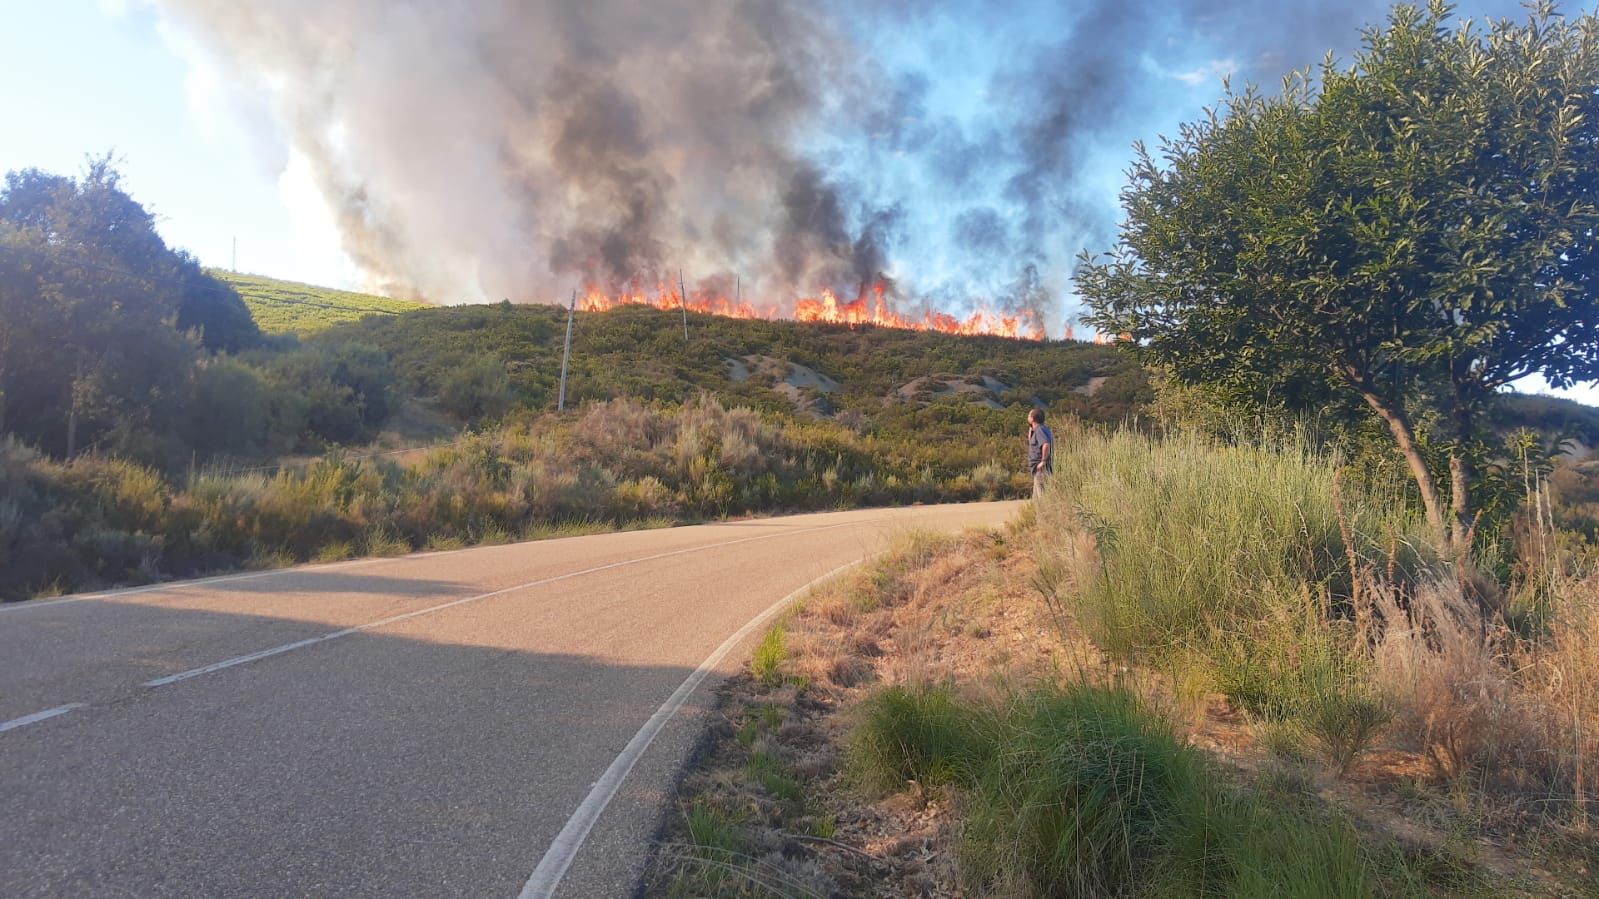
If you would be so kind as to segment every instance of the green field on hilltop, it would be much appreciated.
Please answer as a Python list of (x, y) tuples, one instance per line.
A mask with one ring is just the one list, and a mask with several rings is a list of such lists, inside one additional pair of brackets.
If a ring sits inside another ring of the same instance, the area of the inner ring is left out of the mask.
[(319, 332), (334, 324), (355, 321), (367, 315), (388, 315), (420, 308), (426, 304), (368, 294), (345, 291), (212, 268), (208, 273), (233, 287), (241, 296), (261, 330), (268, 333), (291, 333), (304, 335)]

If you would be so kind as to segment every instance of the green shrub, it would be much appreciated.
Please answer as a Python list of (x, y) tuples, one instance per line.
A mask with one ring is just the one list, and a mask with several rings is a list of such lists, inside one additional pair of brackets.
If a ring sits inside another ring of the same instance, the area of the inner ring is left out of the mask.
[[(674, 522), (761, 511), (831, 508), (856, 503), (968, 497), (894, 443), (882, 443), (831, 423), (798, 421), (725, 406), (703, 395), (678, 408), (623, 400), (594, 405), (578, 416), (544, 416), (463, 438), (402, 465), (383, 457), (363, 459), (338, 451), (270, 473), (203, 467), (176, 484), (156, 470), (119, 460), (85, 457), (65, 466), (15, 443), (0, 444), (0, 598), (24, 598), (49, 585), (65, 590), (211, 572), (248, 564), (324, 559), (329, 549), (385, 555), (425, 546), (436, 549), (601, 531), (648, 522)], [(329, 359), (344, 360), (345, 401), (357, 396), (350, 384), (384, 379), (366, 369), (381, 362), (351, 345), (331, 356), (319, 350), (284, 366), (334, 385)], [(350, 428), (363, 427), (364, 400), (342, 409)], [(926, 546), (906, 550), (905, 566), (926, 558)]]
[(755, 650), (750, 663), (751, 674), (761, 684), (768, 687), (776, 687), (783, 682), (782, 665), (787, 660), (786, 629), (781, 623), (768, 630)]
[(495, 418), (503, 414), (510, 408), (512, 400), (510, 383), (504, 362), (496, 355), (480, 353), (459, 361), (445, 377), (438, 389), (438, 400), (441, 408), (463, 421), (475, 421), (484, 418)]
[[(1084, 596), (1086, 623), (1103, 646), (1117, 652), (1165, 653), (1190, 649), (1216, 628), (1259, 619), (1297, 601), (1303, 584), (1326, 585), (1337, 595), (1349, 595), (1348, 555), (1334, 503), (1335, 463), (1299, 446), (1268, 448), (1223, 444), (1188, 435), (1155, 439), (1120, 431), (1110, 436), (1086, 434), (1061, 449), (1056, 468), (1057, 489), (1050, 498), (1054, 514), (1077, 518), (1097, 536), (1103, 568)], [(1357, 552), (1373, 551), (1391, 530), (1402, 537), (1416, 533), (1412, 517), (1387, 511), (1384, 503), (1353, 502), (1351, 532), (1371, 537)]]
[(1321, 815), (1306, 803), (1232, 787), (1200, 752), (1181, 743), (1167, 724), (1124, 690), (1079, 685), (1019, 692), (994, 702), (962, 701), (947, 687), (884, 689), (868, 700), (850, 745), (851, 770), (868, 786), (895, 788), (909, 780), (953, 786), (963, 791), (960, 876), (972, 895), (1043, 896), (1370, 896), (1382, 885), (1401, 884), (1408, 875), (1393, 858), (1372, 852), (1347, 823)]
[(983, 762), (987, 749), (977, 732), (969, 711), (958, 704), (952, 689), (946, 686), (915, 688), (890, 686), (869, 697), (862, 706), (860, 722), (851, 733), (848, 745), (849, 766), (855, 780), (872, 791), (887, 792), (902, 789), (909, 780), (929, 786), (943, 786), (968, 782)]
[(1364, 685), (1332, 686), (1318, 695), (1301, 717), (1308, 732), (1341, 774), (1346, 773), (1353, 762), (1395, 716), (1393, 706)]

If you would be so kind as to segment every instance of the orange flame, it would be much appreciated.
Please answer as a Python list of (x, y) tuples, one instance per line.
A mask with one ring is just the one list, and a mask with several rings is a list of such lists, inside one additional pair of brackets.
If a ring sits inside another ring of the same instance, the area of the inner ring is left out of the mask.
[[(1029, 310), (1011, 316), (980, 309), (964, 319), (932, 310), (919, 317), (901, 314), (889, 308), (885, 287), (879, 283), (852, 302), (840, 302), (831, 290), (823, 290), (819, 299), (799, 298), (794, 302), (792, 314), (785, 316), (776, 304), (757, 306), (751, 302), (703, 292), (688, 296), (686, 307), (689, 311), (735, 318), (774, 320), (787, 317), (800, 321), (854, 325), (867, 324), (885, 327), (963, 335), (992, 335), (1021, 339), (1042, 340), (1046, 336), (1043, 326)], [(652, 293), (635, 284), (614, 296), (592, 287), (579, 299), (578, 308), (584, 311), (603, 311), (627, 305), (644, 305), (664, 310), (679, 310), (686, 305), (676, 286), (659, 285)]]

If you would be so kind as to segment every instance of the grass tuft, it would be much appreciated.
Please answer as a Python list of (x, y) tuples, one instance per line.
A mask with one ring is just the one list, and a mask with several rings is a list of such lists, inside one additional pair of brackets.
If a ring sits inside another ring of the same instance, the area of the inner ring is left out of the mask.
[(759, 683), (769, 688), (781, 685), (783, 681), (782, 667), (788, 656), (786, 641), (786, 627), (779, 623), (767, 632), (753, 654), (750, 666), (751, 674)]
[(1339, 897), (1372, 895), (1379, 885), (1408, 877), (1399, 861), (1372, 853), (1347, 823), (1320, 815), (1304, 806), (1232, 788), (1200, 752), (1179, 742), (1169, 725), (1127, 690), (1080, 685), (1039, 688), (985, 701), (962, 700), (949, 687), (886, 688), (870, 699), (850, 748), (851, 768), (862, 783), (880, 788), (902, 786), (908, 779), (960, 788), (966, 810), (960, 852), (962, 880), (974, 895), (1037, 896), (1190, 895)]

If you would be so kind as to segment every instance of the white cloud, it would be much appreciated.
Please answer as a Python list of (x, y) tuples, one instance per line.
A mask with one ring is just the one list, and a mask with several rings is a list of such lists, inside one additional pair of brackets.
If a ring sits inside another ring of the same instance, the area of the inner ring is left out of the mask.
[(1228, 57), (1212, 60), (1197, 68), (1186, 72), (1176, 73), (1170, 73), (1173, 78), (1192, 86), (1198, 86), (1212, 80), (1218, 81), (1235, 73), (1241, 67), (1235, 58)]

